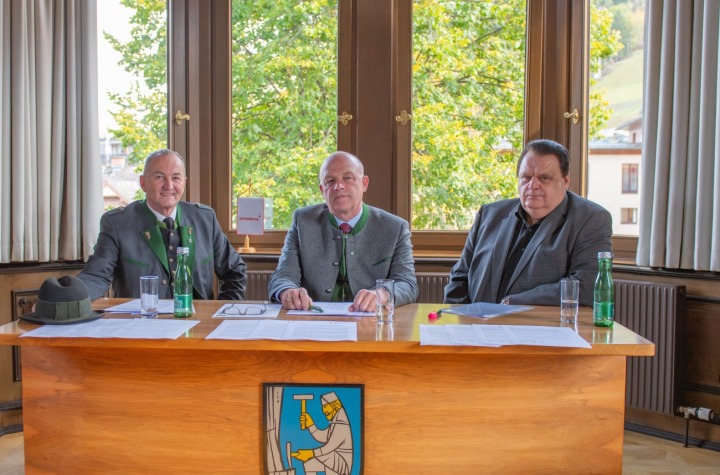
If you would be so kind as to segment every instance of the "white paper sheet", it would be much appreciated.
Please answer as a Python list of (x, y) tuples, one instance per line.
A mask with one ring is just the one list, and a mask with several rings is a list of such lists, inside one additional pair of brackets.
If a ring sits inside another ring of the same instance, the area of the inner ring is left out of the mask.
[(347, 309), (354, 303), (352, 302), (314, 302), (313, 305), (321, 308), (324, 312), (320, 312), (316, 310), (290, 310), (286, 313), (289, 315), (313, 315), (317, 316), (320, 315), (343, 316), (358, 316), (362, 317), (371, 316), (375, 316), (375, 312), (352, 312)]
[(489, 346), (522, 345), (558, 347), (591, 348), (590, 344), (577, 334), (572, 328), (565, 327), (524, 326), (518, 325), (420, 325), (420, 345), (453, 346)]
[(278, 340), (344, 341), (357, 341), (357, 326), (355, 322), (320, 321), (259, 320), (225, 320), (211, 333), (205, 338), (210, 339), (247, 340), (265, 339)]
[(74, 338), (125, 338), (148, 339), (176, 339), (197, 324), (198, 320), (143, 319), (124, 319), (102, 318), (94, 321), (73, 324), (57, 325), (44, 325), (21, 335), (21, 337), (44, 337), (53, 338), (57, 337)]

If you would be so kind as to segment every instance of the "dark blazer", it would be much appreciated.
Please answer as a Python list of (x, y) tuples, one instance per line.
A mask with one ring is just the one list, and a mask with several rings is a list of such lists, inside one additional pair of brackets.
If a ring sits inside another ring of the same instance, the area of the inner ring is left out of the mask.
[[(550, 305), (558, 306), (560, 298), (560, 281), (563, 277), (572, 276), (580, 280), (580, 305), (592, 307), (594, 283), (598, 268), (597, 254), (601, 251), (611, 251), (612, 221), (610, 213), (599, 205), (570, 192), (566, 192), (566, 197), (560, 205), (544, 218), (525, 250), (508, 284), (507, 295), (511, 304)], [(497, 302), (502, 270), (508, 254), (517, 220), (515, 214), (520, 205), (520, 200), (516, 198), (483, 205), (478, 212), (460, 259), (450, 272), (450, 281), (445, 288), (445, 303)]]
[[(166, 248), (158, 221), (143, 200), (132, 202), (127, 206), (106, 212), (101, 219), (99, 236), (92, 255), (78, 276), (86, 285), (92, 300), (101, 297), (112, 283), (113, 297), (140, 298), (139, 277), (146, 275), (159, 275), (159, 298), (164, 299), (172, 298)], [(193, 284), (197, 295), (204, 299), (214, 299), (213, 276), (217, 276), (219, 283), (218, 299), (239, 300), (244, 298), (246, 282), (246, 266), (221, 229), (213, 209), (201, 204), (180, 201), (178, 205), (178, 220), (181, 245), (190, 248), (189, 261), (193, 276)]]
[[(294, 212), (292, 223), (287, 235), (278, 266), (269, 283), (269, 295), (272, 300), (281, 289), (304, 287), (312, 299), (318, 301), (329, 301), (338, 276), (343, 236), (339, 229), (330, 224), (327, 204), (304, 207)], [(409, 226), (405, 220), (380, 209), (368, 206), (368, 219), (362, 230), (346, 237), (346, 259), (349, 284), (354, 296), (360, 289), (375, 289), (376, 279), (395, 279), (395, 305), (401, 305), (414, 302), (418, 295), (418, 287), (415, 275)]]

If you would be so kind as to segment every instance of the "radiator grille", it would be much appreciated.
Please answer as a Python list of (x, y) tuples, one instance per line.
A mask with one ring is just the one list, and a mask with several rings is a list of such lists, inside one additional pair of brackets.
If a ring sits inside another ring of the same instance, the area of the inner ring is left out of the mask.
[(416, 301), (419, 303), (443, 303), (444, 289), (445, 285), (449, 282), (449, 273), (427, 273), (416, 273), (416, 276), (419, 288), (419, 295)]
[(268, 284), (273, 271), (247, 271), (247, 282), (245, 300), (258, 300), (263, 301), (268, 300)]
[(681, 382), (681, 352), (678, 347), (681, 340), (681, 332), (685, 309), (685, 286), (626, 280), (615, 280), (616, 321), (634, 332), (655, 343), (657, 353), (652, 357), (628, 357), (627, 364), (626, 406), (670, 415), (674, 414), (674, 410)]

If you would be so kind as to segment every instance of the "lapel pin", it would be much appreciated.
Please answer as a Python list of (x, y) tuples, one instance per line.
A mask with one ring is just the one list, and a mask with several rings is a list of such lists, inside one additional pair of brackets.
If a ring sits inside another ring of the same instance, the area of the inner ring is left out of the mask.
[(145, 231), (144, 234), (146, 238), (146, 239), (150, 240), (151, 238), (150, 232), (149, 231)]

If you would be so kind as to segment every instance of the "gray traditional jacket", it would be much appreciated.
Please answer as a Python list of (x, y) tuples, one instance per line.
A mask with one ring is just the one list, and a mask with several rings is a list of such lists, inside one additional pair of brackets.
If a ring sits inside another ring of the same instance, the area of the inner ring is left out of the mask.
[(418, 287), (415, 275), (409, 226), (405, 220), (380, 209), (363, 204), (367, 213), (367, 220), (361, 230), (354, 234), (344, 236), (338, 228), (332, 225), (328, 208), (324, 204), (300, 208), (294, 212), (291, 226), (287, 234), (278, 266), (269, 283), (269, 296), (272, 301), (282, 289), (303, 287), (307, 289), (310, 297), (317, 301), (330, 301), (339, 274), (344, 238), (346, 251), (347, 278), (353, 295), (362, 289), (374, 289), (376, 279), (395, 279), (396, 306), (414, 302), (418, 295)]
[[(106, 212), (101, 219), (99, 236), (92, 255), (78, 276), (86, 285), (92, 300), (100, 298), (112, 284), (113, 297), (140, 298), (139, 277), (146, 275), (159, 275), (159, 298), (172, 299), (171, 281), (165, 245), (160, 225), (143, 200), (132, 202), (128, 206)], [(203, 299), (214, 299), (213, 276), (218, 277), (219, 299), (240, 300), (244, 298), (246, 282), (246, 265), (230, 243), (220, 227), (213, 209), (201, 204), (180, 201), (178, 207), (176, 219), (182, 247), (189, 247), (190, 252), (188, 260), (193, 274), (193, 283), (196, 296)]]

